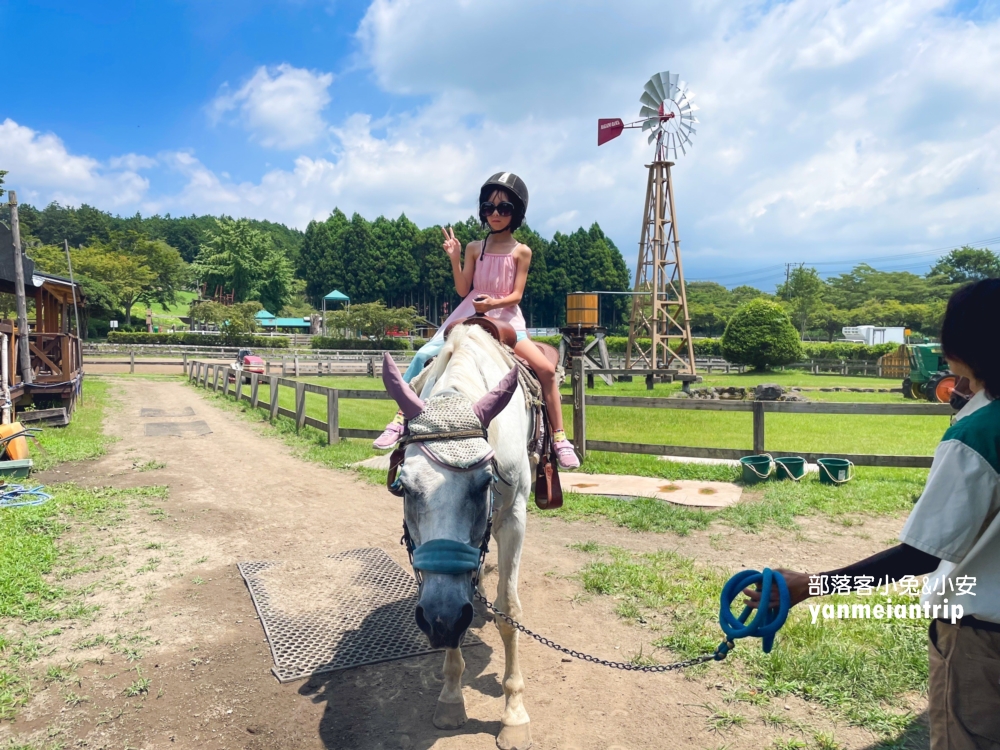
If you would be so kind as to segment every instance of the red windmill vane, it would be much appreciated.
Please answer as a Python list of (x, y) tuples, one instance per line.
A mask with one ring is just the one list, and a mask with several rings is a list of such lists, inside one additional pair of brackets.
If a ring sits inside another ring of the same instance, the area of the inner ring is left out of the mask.
[[(694, 113), (699, 109), (692, 101), (693, 95), (675, 73), (664, 72), (652, 75), (640, 97), (640, 119), (629, 123), (617, 118), (598, 120), (598, 147), (612, 140), (626, 129), (649, 131), (648, 144), (655, 144), (654, 161), (648, 165), (648, 177), (626, 357), (626, 368), (639, 365), (652, 370), (674, 371), (683, 380), (695, 379), (695, 363), (675, 210), (671, 170), (678, 153), (685, 154), (696, 132), (694, 125), (699, 122)], [(639, 344), (642, 338), (650, 341), (648, 348)], [(680, 340), (672, 347), (670, 337)]]

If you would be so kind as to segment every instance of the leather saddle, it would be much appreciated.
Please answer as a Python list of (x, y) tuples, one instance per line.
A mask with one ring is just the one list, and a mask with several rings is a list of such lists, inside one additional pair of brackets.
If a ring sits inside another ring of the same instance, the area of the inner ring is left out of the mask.
[[(446, 338), (457, 325), (476, 325), (489, 332), (494, 339), (513, 350), (517, 342), (517, 335), (515, 329), (505, 321), (492, 318), (483, 314), (476, 315), (454, 322), (446, 328), (445, 333)], [(532, 341), (553, 366), (558, 366), (560, 359), (558, 349), (544, 342)], [(526, 365), (528, 363), (519, 357)]]
[[(536, 470), (535, 501), (537, 506), (542, 509), (553, 509), (561, 507), (563, 503), (563, 495), (558, 474), (558, 463), (552, 439), (552, 430), (544, 404), (535, 409), (534, 419), (535, 427), (530, 452), (539, 455)], [(517, 342), (516, 330), (505, 321), (494, 319), (483, 314), (477, 314), (463, 320), (452, 323), (445, 331), (446, 338), (457, 325), (477, 325), (489, 332), (493, 338), (503, 345), (513, 350)], [(532, 342), (555, 368), (561, 361), (558, 349), (546, 343), (534, 341)], [(527, 361), (515, 354), (521, 366), (530, 372), (537, 381), (537, 376)]]

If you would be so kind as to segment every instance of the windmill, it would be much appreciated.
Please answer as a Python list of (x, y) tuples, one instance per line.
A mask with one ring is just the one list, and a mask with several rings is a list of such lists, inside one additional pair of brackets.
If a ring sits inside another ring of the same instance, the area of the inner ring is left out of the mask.
[[(676, 219), (671, 169), (679, 151), (683, 156), (691, 146), (695, 131), (697, 105), (692, 102), (693, 95), (675, 73), (664, 72), (653, 75), (645, 85), (641, 98), (640, 119), (626, 124), (620, 119), (602, 119), (598, 121), (598, 147), (617, 137), (626, 129), (639, 129), (648, 134), (647, 143), (655, 145), (654, 160), (647, 165), (648, 177), (626, 356), (626, 369), (640, 363), (650, 370), (673, 370), (685, 381), (695, 376), (695, 363)], [(648, 348), (639, 342), (646, 338), (650, 341)], [(670, 337), (680, 340), (672, 347)]]

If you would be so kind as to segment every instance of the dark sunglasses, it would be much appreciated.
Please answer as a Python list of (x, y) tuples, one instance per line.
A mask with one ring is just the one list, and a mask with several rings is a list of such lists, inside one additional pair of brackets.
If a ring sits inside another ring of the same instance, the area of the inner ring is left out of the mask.
[(504, 201), (497, 204), (490, 202), (483, 202), (480, 207), (480, 216), (484, 218), (491, 216), (495, 210), (501, 217), (509, 217), (513, 215), (515, 208), (511, 202)]

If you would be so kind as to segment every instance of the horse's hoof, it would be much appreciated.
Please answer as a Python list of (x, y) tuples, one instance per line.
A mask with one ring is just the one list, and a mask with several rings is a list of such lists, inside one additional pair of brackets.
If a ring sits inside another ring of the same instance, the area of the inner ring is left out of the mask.
[(466, 723), (467, 719), (464, 703), (446, 703), (438, 701), (433, 719), (433, 725), (439, 729), (456, 729), (461, 727)]
[(496, 740), (497, 747), (501, 750), (528, 750), (532, 745), (530, 729), (530, 723), (512, 726), (503, 726)]

